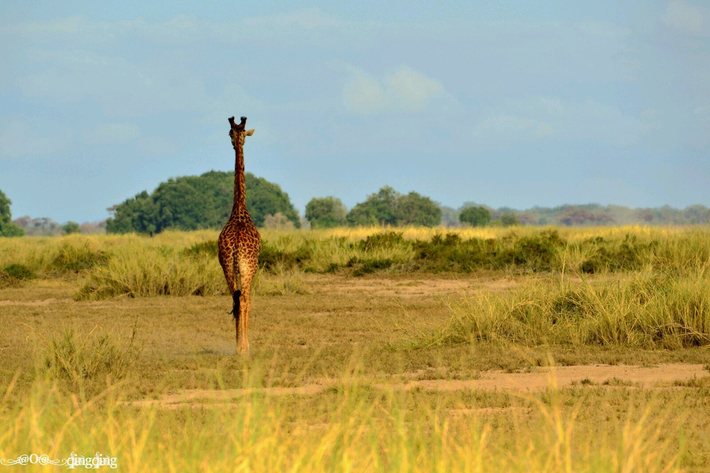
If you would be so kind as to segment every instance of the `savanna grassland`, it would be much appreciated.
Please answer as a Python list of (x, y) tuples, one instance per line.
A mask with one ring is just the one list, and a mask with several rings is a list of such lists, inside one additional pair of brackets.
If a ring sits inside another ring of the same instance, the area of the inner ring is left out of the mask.
[[(704, 228), (600, 227), (574, 229), (517, 227), (454, 230), (411, 228), (262, 232), (261, 269), (256, 280), (250, 323), (251, 359), (237, 358), (230, 297), (216, 258), (216, 232), (167, 232), (151, 237), (130, 235), (0, 238), (0, 460), (33, 453), (64, 459), (71, 453), (113, 456), (123, 471), (710, 471), (710, 230)], [(28, 465), (28, 470), (47, 471), (48, 466)]]

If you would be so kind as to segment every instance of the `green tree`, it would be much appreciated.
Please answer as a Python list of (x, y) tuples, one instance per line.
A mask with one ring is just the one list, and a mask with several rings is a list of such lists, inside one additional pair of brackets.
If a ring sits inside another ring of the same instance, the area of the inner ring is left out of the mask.
[(345, 219), (347, 211), (341, 200), (335, 197), (330, 196), (328, 197), (311, 199), (306, 206), (305, 216), (313, 228), (330, 228), (340, 226), (346, 223)]
[[(107, 220), (106, 229), (107, 233), (125, 233), (132, 232), (153, 234), (169, 229), (192, 230), (208, 228), (220, 228), (227, 222), (233, 206), (234, 174), (230, 172), (211, 171), (199, 176), (190, 176), (174, 178), (160, 184), (152, 194), (145, 191), (115, 207), (114, 217)], [(258, 227), (264, 226), (264, 216), (281, 213), (297, 227), (301, 227), (299, 217), (288, 196), (279, 186), (266, 180), (247, 173), (245, 179), (247, 193), (246, 202), (251, 218)]]
[[(266, 215), (273, 215), (280, 213), (293, 223), (296, 228), (301, 228), (299, 215), (289, 198), (288, 194), (283, 191), (278, 184), (272, 183), (263, 178), (257, 177), (247, 172), (245, 181), (246, 187), (246, 197), (247, 207), (254, 223), (259, 227), (263, 226)], [(227, 223), (225, 219), (220, 225)]]
[(459, 216), (459, 220), (463, 223), (467, 223), (472, 226), (477, 227), (485, 226), (489, 224), (492, 217), (490, 211), (484, 207), (480, 206), (475, 207), (468, 207), (462, 210)]
[(506, 227), (511, 226), (520, 225), (520, 223), (515, 214), (516, 213), (510, 212), (506, 212), (501, 215), (500, 220), (502, 226)]
[(395, 214), (397, 225), (401, 226), (406, 225), (415, 225), (431, 227), (441, 224), (442, 212), (440, 207), (428, 197), (423, 196), (415, 192), (411, 192), (407, 195), (403, 195), (398, 197), (395, 209)]
[(69, 221), (67, 224), (62, 227), (62, 232), (65, 236), (66, 235), (77, 233), (81, 233), (81, 228), (79, 224), (77, 222)]
[(349, 225), (354, 226), (387, 225), (396, 225), (396, 217), (395, 213), (397, 200), (400, 196), (392, 187), (385, 186), (376, 193), (369, 196), (365, 202), (357, 204), (348, 214), (346, 218)]
[(10, 208), (12, 201), (0, 189), (0, 237), (7, 237), (24, 236), (24, 230), (20, 227), (12, 223), (11, 212)]
[(441, 224), (442, 212), (438, 205), (429, 198), (412, 191), (407, 195), (398, 194), (392, 187), (385, 186), (376, 193), (369, 196), (365, 202), (357, 204), (346, 216), (347, 223), (352, 226), (387, 225), (395, 226), (412, 225), (433, 226)]

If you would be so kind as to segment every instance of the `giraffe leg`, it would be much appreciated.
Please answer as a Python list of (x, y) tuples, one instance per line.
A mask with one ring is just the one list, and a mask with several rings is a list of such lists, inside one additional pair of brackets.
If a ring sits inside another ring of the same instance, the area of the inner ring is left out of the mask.
[(244, 355), (249, 356), (248, 327), (249, 315), (251, 304), (250, 296), (252, 280), (254, 275), (250, 272), (241, 273), (241, 294), (239, 308), (239, 315), (237, 325), (237, 353)]

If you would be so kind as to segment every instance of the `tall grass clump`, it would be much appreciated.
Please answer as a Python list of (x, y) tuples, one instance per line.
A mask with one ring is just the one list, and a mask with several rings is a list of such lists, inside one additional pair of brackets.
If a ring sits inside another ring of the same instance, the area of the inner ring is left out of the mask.
[(70, 272), (77, 273), (81, 271), (90, 269), (96, 266), (106, 265), (110, 257), (106, 251), (99, 249), (94, 249), (87, 241), (82, 244), (76, 245), (65, 243), (59, 247), (58, 252), (51, 265), (51, 268), (58, 273), (68, 273)]
[(452, 316), (448, 322), (433, 333), (423, 335), (415, 342), (419, 346), (436, 346), (493, 341), (530, 346), (545, 344), (558, 345), (594, 345), (605, 346), (620, 345), (651, 349), (674, 349), (710, 345), (710, 280), (703, 277), (690, 277), (680, 278), (648, 272), (620, 281), (573, 284), (549, 284), (531, 283), (521, 289), (500, 293), (482, 293), (466, 294), (447, 302)]
[(124, 339), (120, 339), (108, 333), (96, 333), (92, 331), (85, 334), (78, 333), (71, 329), (67, 329), (50, 339), (44, 339), (45, 345), (40, 366), (49, 378), (62, 382), (73, 391), (88, 394), (95, 393), (106, 386), (106, 382), (119, 380), (128, 375), (131, 368), (138, 359), (140, 352), (136, 338), (137, 331), (135, 324), (131, 335)]
[(216, 259), (205, 254), (186, 255), (169, 247), (164, 247), (152, 250), (139, 247), (132, 251), (128, 251), (115, 254), (105, 266), (97, 267), (92, 271), (88, 280), (75, 295), (76, 300), (93, 300), (119, 296), (136, 297), (204, 295), (226, 294), (228, 290), (222, 271)]

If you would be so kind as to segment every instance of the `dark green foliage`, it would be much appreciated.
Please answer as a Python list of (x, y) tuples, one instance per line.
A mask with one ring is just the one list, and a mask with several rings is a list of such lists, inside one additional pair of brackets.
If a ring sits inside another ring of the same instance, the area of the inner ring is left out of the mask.
[(198, 243), (193, 245), (189, 248), (185, 249), (183, 253), (187, 256), (196, 256), (205, 255), (216, 258), (218, 255), (218, 245), (216, 240), (211, 240), (206, 242)]
[(472, 226), (485, 226), (489, 224), (491, 220), (491, 214), (489, 210), (483, 207), (480, 206), (476, 207), (468, 207), (461, 211), (459, 216), (459, 220), (463, 223), (467, 223)]
[(595, 250), (594, 254), (589, 258), (583, 262), (580, 268), (582, 272), (590, 274), (607, 270), (610, 271), (628, 271), (640, 268), (650, 255), (657, 242), (644, 243), (639, 241), (635, 236), (627, 234), (624, 240), (619, 244), (618, 242), (606, 241), (600, 238), (592, 242), (594, 246)]
[(566, 243), (555, 230), (543, 232), (539, 235), (519, 239), (515, 244), (513, 252), (513, 260), (516, 266), (523, 266), (535, 271), (546, 271), (552, 269), (556, 257), (559, 251)]
[(59, 249), (59, 253), (52, 263), (52, 268), (59, 273), (73, 272), (75, 273), (92, 268), (96, 266), (104, 265), (109, 261), (109, 256), (105, 251), (99, 250), (94, 250), (87, 244), (77, 246), (66, 243)]
[(272, 269), (280, 266), (285, 267), (303, 266), (309, 259), (311, 255), (311, 249), (307, 244), (299, 247), (295, 250), (291, 251), (280, 249), (263, 240), (259, 258), (259, 265), (265, 269)]
[[(179, 177), (160, 184), (151, 195), (145, 191), (117, 206), (113, 218), (108, 219), (106, 229), (108, 233), (127, 233), (131, 232), (152, 234), (161, 232), (167, 229), (192, 230), (211, 228), (221, 228), (228, 220), (233, 205), (234, 177), (233, 173), (212, 171), (199, 176)], [(265, 216), (280, 213), (284, 215), (299, 228), (300, 224), (298, 215), (287, 194), (282, 191), (279, 186), (247, 172), (245, 179), (247, 192), (246, 201), (251, 218), (257, 226), (263, 226)]]
[(29, 268), (21, 264), (11, 264), (4, 269), (4, 273), (8, 276), (20, 280), (25, 280), (32, 279), (36, 278), (36, 273)]
[(506, 227), (511, 226), (520, 225), (520, 222), (514, 212), (506, 212), (501, 215), (500, 220), (502, 226)]
[(493, 269), (518, 268), (530, 271), (548, 271), (555, 268), (558, 255), (567, 243), (554, 231), (549, 231), (533, 236), (517, 238), (513, 235), (500, 239), (491, 239), (485, 240), (477, 238), (462, 240), (457, 234), (451, 233), (444, 236), (438, 234), (433, 237), (431, 241), (416, 241), (414, 245), (417, 260), (420, 268), (429, 270), (438, 271), (470, 272), (479, 269)]
[[(265, 216), (280, 213), (289, 219), (293, 223), (296, 228), (300, 228), (300, 221), (298, 213), (290, 201), (288, 194), (282, 191), (278, 184), (272, 183), (261, 177), (257, 178), (252, 173), (246, 173), (246, 197), (247, 207), (251, 217), (257, 227), (263, 227)], [(219, 227), (223, 226), (226, 222), (226, 218), (216, 226)], [(230, 198), (230, 204), (229, 209), (231, 212), (231, 203), (233, 199)], [(233, 187), (230, 192), (233, 194)]]
[(436, 235), (429, 241), (415, 241), (414, 246), (419, 268), (434, 271), (470, 272), (476, 269), (496, 269), (504, 267), (508, 262), (503, 259), (509, 259), (500, 241), (475, 238), (467, 240), (461, 240), (457, 234), (447, 234), (446, 236)]
[(12, 202), (0, 189), (0, 237), (16, 237), (24, 235), (24, 230), (11, 222), (11, 215), (10, 206)]
[(331, 228), (344, 225), (346, 223), (345, 218), (347, 211), (341, 200), (330, 195), (329, 197), (311, 199), (306, 206), (305, 216), (313, 228)]
[(385, 186), (376, 193), (369, 196), (365, 202), (357, 204), (348, 214), (346, 218), (349, 225), (354, 226), (388, 225), (393, 226), (397, 224), (395, 211), (399, 194), (391, 187)]
[(80, 225), (76, 222), (71, 221), (62, 227), (62, 233), (65, 235), (73, 234), (77, 233), (81, 233), (81, 229)]
[(151, 196), (145, 191), (144, 191), (132, 198), (127, 199), (124, 203), (116, 206), (114, 217), (107, 220), (106, 229), (107, 233), (131, 233), (131, 232), (152, 234), (157, 231), (158, 215), (158, 208)]
[(358, 204), (349, 212), (346, 218), (348, 224), (352, 226), (359, 226), (386, 225), (393, 226), (416, 225), (432, 227), (441, 224), (442, 212), (440, 207), (429, 198), (412, 191), (407, 195), (401, 195), (389, 186), (385, 186), (376, 193), (369, 196), (366, 201)]
[(442, 211), (440, 207), (429, 198), (421, 195), (415, 192), (411, 192), (407, 195), (400, 196), (397, 200), (395, 210), (395, 217), (397, 225), (415, 225), (419, 226), (432, 227), (440, 224), (442, 217)]

